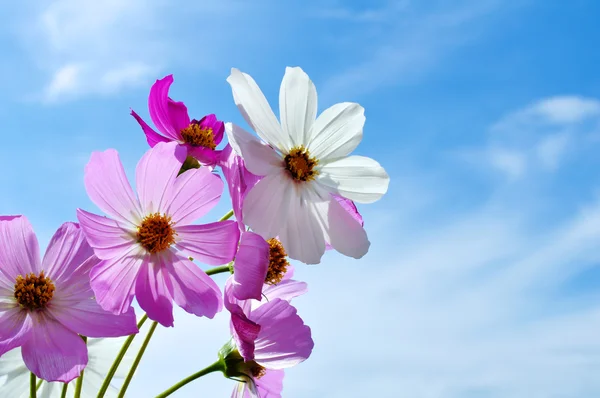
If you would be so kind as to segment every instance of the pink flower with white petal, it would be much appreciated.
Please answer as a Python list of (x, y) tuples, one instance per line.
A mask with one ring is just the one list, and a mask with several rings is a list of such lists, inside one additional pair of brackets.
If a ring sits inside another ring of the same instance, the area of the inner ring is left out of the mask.
[(191, 156), (204, 165), (214, 165), (220, 157), (220, 151), (215, 149), (223, 140), (224, 130), (224, 123), (218, 120), (214, 114), (210, 114), (198, 120), (190, 120), (187, 109), (183, 102), (174, 101), (169, 96), (169, 89), (173, 81), (173, 76), (169, 75), (161, 79), (157, 80), (151, 88), (148, 102), (150, 117), (156, 127), (162, 135), (153, 130), (137, 113), (132, 110), (131, 114), (138, 122), (142, 128), (147, 138), (148, 144), (153, 147), (160, 142), (176, 141), (187, 149), (187, 155)]
[(234, 100), (247, 122), (257, 133), (262, 141), (235, 125), (228, 123), (226, 129), (230, 143), (236, 152), (242, 156), (249, 171), (263, 178), (246, 195), (243, 205), (243, 218), (246, 225), (265, 238), (279, 237), (291, 257), (310, 264), (319, 263), (327, 243), (344, 255), (360, 258), (366, 254), (370, 245), (365, 231), (337, 200), (333, 200), (332, 194), (361, 203), (375, 202), (388, 190), (389, 178), (384, 169), (374, 160), (360, 156), (349, 156), (361, 141), (364, 122), (364, 109), (356, 103), (340, 103), (328, 108), (317, 118), (317, 97), (315, 85), (300, 68), (287, 68), (280, 89), (280, 125), (261, 90), (250, 76), (233, 68), (228, 80), (232, 88)]
[(280, 397), (283, 386), (284, 369), (297, 365), (309, 357), (314, 346), (309, 327), (305, 325), (290, 302), (294, 298), (307, 292), (307, 283), (292, 280), (293, 267), (287, 263), (276, 284), (269, 282), (264, 284), (262, 294), (266, 297), (265, 301), (259, 302), (255, 300), (237, 300), (232, 289), (233, 275), (228, 279), (225, 289), (225, 305), (231, 314), (231, 330), (236, 349), (230, 356), (229, 362), (225, 359), (228, 375), (245, 379), (235, 387), (232, 397)]
[(86, 241), (79, 226), (73, 223), (64, 223), (51, 239), (44, 257), (40, 260), (38, 241), (28, 220), (22, 216), (0, 217), (0, 356), (16, 347), (21, 347), (23, 360), (28, 369), (38, 377), (50, 381), (68, 382), (76, 378), (85, 367), (88, 361), (87, 346), (79, 335), (90, 337), (115, 337), (138, 333), (134, 311), (130, 309), (118, 316), (102, 309), (95, 300), (89, 281), (89, 271), (100, 262)]
[(90, 272), (91, 284), (99, 304), (105, 309), (115, 313), (127, 311), (135, 295), (140, 306), (150, 318), (166, 326), (173, 326), (173, 301), (187, 312), (211, 318), (222, 309), (221, 293), (215, 282), (190, 260), (190, 256), (207, 265), (221, 265), (232, 261), (237, 250), (240, 234), (236, 221), (225, 221), (193, 226), (192, 222), (208, 213), (218, 202), (223, 190), (223, 181), (207, 168), (192, 169), (176, 177), (186, 157), (186, 150), (175, 142), (157, 144), (142, 157), (136, 168), (136, 182), (138, 197), (134, 195), (116, 151), (94, 152), (85, 170), (84, 182), (90, 199), (111, 218), (100, 216), (78, 209), (77, 215), (85, 235), (96, 254), (102, 261)]

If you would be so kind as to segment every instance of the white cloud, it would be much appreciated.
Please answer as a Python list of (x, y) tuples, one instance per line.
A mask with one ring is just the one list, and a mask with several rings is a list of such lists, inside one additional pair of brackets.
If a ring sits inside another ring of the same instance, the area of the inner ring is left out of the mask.
[(576, 96), (558, 96), (543, 100), (533, 105), (529, 111), (532, 113), (538, 113), (547, 117), (549, 121), (556, 123), (574, 123), (579, 122), (591, 117), (598, 117), (600, 114), (600, 101), (594, 99), (584, 98)]

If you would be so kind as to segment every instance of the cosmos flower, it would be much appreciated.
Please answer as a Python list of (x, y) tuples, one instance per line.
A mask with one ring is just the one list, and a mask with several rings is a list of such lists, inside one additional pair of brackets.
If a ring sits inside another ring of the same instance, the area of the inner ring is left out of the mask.
[(167, 326), (173, 326), (173, 301), (189, 313), (211, 318), (222, 309), (221, 293), (215, 282), (190, 260), (190, 256), (207, 265), (221, 265), (233, 260), (237, 249), (240, 233), (235, 220), (192, 226), (193, 221), (208, 213), (217, 203), (223, 191), (223, 181), (207, 168), (192, 169), (176, 177), (186, 156), (185, 149), (174, 142), (157, 144), (142, 157), (136, 168), (137, 198), (132, 191), (117, 152), (113, 150), (93, 153), (85, 171), (84, 183), (91, 200), (112, 218), (103, 217), (78, 209), (77, 215), (85, 235), (96, 254), (102, 261), (90, 271), (91, 284), (99, 304), (105, 309), (115, 313), (128, 311), (134, 296), (149, 318)]
[(366, 254), (370, 245), (365, 231), (331, 194), (360, 203), (370, 203), (379, 199), (388, 190), (389, 178), (384, 169), (374, 160), (360, 156), (349, 156), (361, 141), (364, 122), (364, 109), (356, 103), (340, 103), (328, 108), (317, 118), (317, 96), (315, 86), (301, 68), (287, 68), (280, 89), (280, 125), (261, 90), (250, 76), (233, 68), (228, 80), (232, 88), (234, 100), (247, 122), (257, 133), (262, 141), (235, 125), (228, 123), (226, 129), (231, 146), (241, 155), (249, 171), (262, 178), (246, 195), (243, 205), (243, 221), (255, 232), (267, 239), (278, 236), (291, 257), (310, 264), (319, 263), (327, 243), (344, 255), (360, 258)]
[[(82, 386), (81, 397), (86, 398), (95, 398), (117, 354), (125, 341), (125, 337), (120, 338), (96, 339), (91, 338), (87, 340), (88, 354), (89, 360), (84, 372), (84, 377)], [(0, 375), (5, 375), (4, 381), (0, 381), (0, 390), (4, 396), (14, 398), (29, 398), (30, 386), (30, 372), (24, 364), (20, 348), (15, 348), (0, 357)], [(113, 380), (125, 378), (134, 360), (137, 351), (143, 339), (136, 338), (122, 360), (120, 365), (115, 374)], [(56, 382), (48, 382), (39, 380), (40, 384), (37, 393), (38, 398), (54, 398), (60, 396), (64, 383)], [(110, 384), (105, 396), (109, 398), (118, 396), (119, 391), (114, 384)], [(67, 397), (73, 397), (75, 390), (75, 379), (67, 389)]]
[(13, 348), (22, 347), (22, 357), (27, 368), (38, 377), (50, 381), (69, 382), (80, 374), (88, 362), (87, 346), (79, 335), (91, 337), (115, 337), (137, 333), (136, 319), (132, 308), (118, 316), (103, 310), (93, 298), (93, 294), (89, 281), (89, 272), (99, 261), (86, 241), (78, 225), (73, 223), (64, 223), (51, 239), (43, 259), (40, 261), (38, 241), (28, 220), (24, 216), (4, 217), (0, 221), (0, 356)]
[(224, 131), (224, 123), (218, 120), (214, 114), (210, 114), (198, 120), (190, 120), (187, 109), (183, 102), (173, 101), (169, 96), (169, 89), (173, 81), (173, 76), (169, 75), (156, 81), (151, 88), (148, 103), (150, 117), (156, 127), (162, 135), (153, 130), (137, 113), (132, 110), (131, 114), (138, 122), (142, 128), (147, 138), (148, 144), (153, 147), (160, 142), (175, 141), (185, 147), (188, 155), (196, 159), (203, 165), (214, 165), (220, 157), (220, 151), (215, 149), (223, 139)]
[(290, 302), (294, 298), (303, 294), (307, 291), (306, 283), (293, 280), (293, 268), (288, 262), (280, 242), (271, 239), (269, 271), (263, 285), (262, 293), (266, 299), (260, 302), (255, 300), (237, 300), (233, 294), (232, 287), (233, 275), (228, 279), (225, 289), (225, 305), (231, 314), (231, 330), (235, 349), (229, 349), (229, 356), (225, 356), (227, 365), (227, 376), (242, 379), (234, 389), (232, 397), (248, 397), (273, 398), (280, 397), (283, 386), (284, 369), (294, 366), (308, 358), (314, 345), (309, 327), (305, 325)]

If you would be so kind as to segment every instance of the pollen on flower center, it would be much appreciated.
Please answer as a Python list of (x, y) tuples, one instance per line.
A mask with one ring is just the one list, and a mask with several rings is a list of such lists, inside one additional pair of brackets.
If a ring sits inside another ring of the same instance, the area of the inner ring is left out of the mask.
[(274, 285), (280, 282), (283, 278), (286, 272), (289, 265), (287, 258), (287, 254), (284, 249), (280, 241), (275, 238), (272, 238), (267, 241), (270, 247), (270, 255), (268, 271), (265, 279), (265, 283), (269, 284)]
[(318, 164), (318, 160), (310, 156), (309, 151), (302, 146), (300, 146), (292, 149), (284, 158), (285, 168), (294, 180), (304, 182), (313, 180), (318, 173), (315, 167)]
[(214, 139), (213, 129), (209, 127), (203, 128), (197, 121), (192, 121), (188, 127), (184, 128), (181, 132), (184, 141), (192, 146), (209, 148), (213, 150), (217, 147), (216, 146)]
[(250, 370), (253, 377), (253, 378), (258, 379), (262, 377), (266, 374), (266, 370), (264, 367), (253, 361), (252, 360)]
[(137, 237), (140, 244), (149, 252), (153, 254), (165, 250), (171, 246), (175, 241), (176, 232), (173, 228), (173, 224), (170, 217), (156, 212), (145, 217), (138, 229)]
[(30, 310), (37, 310), (45, 308), (52, 298), (54, 293), (55, 287), (51, 279), (45, 276), (43, 271), (37, 276), (33, 273), (28, 274), (24, 277), (20, 275), (16, 277), (16, 282), (14, 286), (14, 296), (19, 305)]

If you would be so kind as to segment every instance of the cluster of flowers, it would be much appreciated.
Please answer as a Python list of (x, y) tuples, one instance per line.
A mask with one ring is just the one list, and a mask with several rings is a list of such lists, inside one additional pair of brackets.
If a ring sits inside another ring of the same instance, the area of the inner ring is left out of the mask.
[[(31, 372), (33, 396), (35, 377), (51, 382), (67, 383), (82, 379), (93, 339), (135, 335), (146, 317), (162, 326), (174, 326), (173, 302), (190, 314), (212, 318), (224, 308), (230, 313), (231, 339), (219, 352), (219, 360), (197, 375), (216, 370), (236, 381), (233, 397), (281, 397), (283, 370), (308, 359), (314, 346), (310, 331), (290, 301), (308, 290), (304, 282), (294, 280), (290, 258), (308, 264), (318, 264), (325, 251), (331, 249), (358, 259), (366, 254), (370, 245), (354, 201), (364, 203), (376, 202), (387, 190), (390, 178), (376, 161), (360, 156), (349, 156), (361, 140), (365, 120), (363, 107), (352, 102), (332, 105), (317, 117), (317, 93), (314, 85), (301, 68), (287, 68), (280, 89), (280, 123), (253, 78), (233, 68), (228, 79), (236, 105), (258, 138), (236, 125), (220, 121), (213, 115), (191, 120), (185, 105), (169, 98), (172, 75), (156, 81), (149, 93), (149, 113), (157, 132), (132, 110), (151, 147), (137, 163), (135, 178), (136, 196), (126, 176), (118, 154), (114, 149), (93, 153), (85, 169), (84, 183), (89, 197), (108, 217), (77, 209), (78, 223), (64, 223), (53, 236), (42, 260), (33, 228), (24, 216), (2, 216), (0, 222), (0, 369), (11, 377), (6, 360), (15, 361), (14, 352), (19, 350), (23, 360), (15, 365)], [(217, 204), (225, 188), (219, 170), (227, 183), (233, 210), (216, 223), (194, 224)], [(220, 272), (231, 273), (222, 291), (210, 276)], [(134, 298), (146, 315), (138, 325), (132, 303)], [(99, 395), (112, 391), (109, 384), (116, 370), (111, 368)], [(114, 364), (118, 366), (131, 340), (127, 342)], [(193, 377), (160, 395), (166, 396), (190, 381)], [(226, 133), (229, 144), (217, 150)], [(215, 268), (202, 270), (193, 260)], [(129, 379), (120, 391), (123, 397)]]

